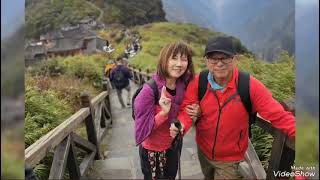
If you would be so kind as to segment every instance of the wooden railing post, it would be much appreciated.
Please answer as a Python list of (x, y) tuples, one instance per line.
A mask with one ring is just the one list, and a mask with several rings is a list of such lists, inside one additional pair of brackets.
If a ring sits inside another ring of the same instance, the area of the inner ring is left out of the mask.
[(271, 155), (268, 167), (267, 174), (267, 179), (276, 179), (275, 175), (273, 174), (278, 171), (279, 171), (280, 161), (281, 158), (283, 153), (283, 147), (285, 146), (285, 142), (286, 138), (285, 137), (281, 132), (282, 131), (275, 131), (274, 134), (274, 140), (272, 146)]
[(131, 66), (129, 66), (132, 74), (133, 78), (132, 78), (135, 83), (136, 81), (136, 74), (134, 70)]
[(67, 160), (69, 155), (70, 149), (70, 136), (67, 136), (56, 148), (55, 150), (53, 159), (49, 176), (49, 179), (63, 179), (64, 173), (65, 173), (65, 169), (67, 165)]
[(143, 83), (143, 77), (141, 73), (142, 69), (141, 71), (141, 68), (139, 68), (139, 83), (137, 84), (142, 85)]
[(108, 91), (108, 94), (104, 100), (105, 108), (104, 110), (103, 108), (103, 113), (105, 114), (101, 117), (105, 117), (101, 119), (101, 126), (102, 128), (106, 127), (106, 121), (107, 119), (111, 119), (111, 120), (110, 124), (112, 124), (112, 118), (110, 102), (110, 95)]
[(109, 91), (109, 85), (110, 87), (108, 79), (106, 76), (103, 76), (102, 81), (102, 87), (103, 91)]
[(287, 100), (280, 102), (280, 103), (286, 111), (292, 112), (295, 116), (295, 101), (293, 100)]
[[(295, 150), (292, 149), (285, 145), (283, 148), (283, 152), (280, 160), (279, 169), (282, 172), (290, 172), (292, 171), (291, 167), (293, 166), (295, 159)], [(287, 135), (286, 137), (286, 141), (288, 139)]]
[(78, 162), (77, 163), (76, 151), (72, 136), (69, 135), (70, 141), (70, 148), (67, 160), (67, 165), (69, 173), (70, 179), (75, 180), (79, 180), (81, 176), (81, 175)]
[(135, 83), (138, 83), (139, 82), (139, 78), (136, 72), (135, 70), (133, 74), (134, 74), (134, 79)]
[(88, 140), (96, 146), (97, 152), (95, 158), (96, 159), (101, 159), (99, 148), (99, 147), (96, 130), (94, 120), (94, 110), (92, 106), (91, 105), (90, 101), (89, 94), (85, 93), (81, 93), (80, 97), (81, 99), (81, 107), (86, 108), (84, 107), (89, 107), (91, 112), (89, 116), (85, 119), (86, 128)]
[(150, 70), (148, 69), (146, 69), (147, 77), (146, 76), (147, 80), (151, 80), (149, 79), (152, 77), (148, 76), (150, 72)]
[[(292, 172), (292, 171), (291, 167), (293, 166), (295, 158), (295, 149), (291, 149), (294, 148), (294, 141), (293, 142), (293, 147), (288, 147), (288, 145), (286, 144), (284, 145), (282, 151), (282, 155), (279, 164), (279, 171), (284, 172)], [(294, 116), (295, 114), (295, 100), (293, 99), (289, 99), (282, 102), (281, 103), (285, 110), (293, 113)], [(285, 135), (285, 141), (289, 141), (288, 136), (283, 134), (284, 137)]]
[[(293, 165), (295, 158), (295, 153), (294, 142), (289, 145), (290, 139), (289, 141), (288, 136), (278, 129), (275, 129), (270, 126), (269, 129), (273, 128), (272, 129), (271, 131), (274, 138), (274, 140), (272, 146), (271, 155), (267, 172), (267, 179), (276, 179), (280, 177), (275, 177), (275, 173), (279, 171), (280, 172), (290, 172), (292, 171), (291, 166)], [(295, 113), (294, 100), (286, 100), (279, 103), (284, 107), (286, 111), (292, 112), (295, 116)]]

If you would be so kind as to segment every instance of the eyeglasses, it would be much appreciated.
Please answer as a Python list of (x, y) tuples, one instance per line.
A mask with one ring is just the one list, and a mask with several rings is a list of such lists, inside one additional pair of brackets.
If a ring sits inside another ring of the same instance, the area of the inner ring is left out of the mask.
[(206, 59), (207, 59), (209, 63), (213, 64), (217, 64), (220, 60), (223, 64), (228, 64), (233, 60), (233, 56), (229, 56), (231, 57), (223, 57), (219, 58), (215, 57), (206, 57)]

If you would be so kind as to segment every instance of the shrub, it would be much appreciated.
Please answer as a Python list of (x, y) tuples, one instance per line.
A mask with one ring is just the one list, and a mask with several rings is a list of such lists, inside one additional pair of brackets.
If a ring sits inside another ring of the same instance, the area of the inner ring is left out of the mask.
[(51, 59), (46, 61), (42, 61), (38, 63), (34, 66), (29, 67), (27, 70), (32, 76), (57, 76), (65, 73), (66, 69), (57, 62), (61, 59), (59, 58), (55, 58), (57, 59)]
[(40, 89), (33, 87), (27, 85), (25, 92), (25, 143), (27, 147), (33, 143), (48, 132), (57, 126), (72, 114), (72, 109), (68, 101), (64, 99), (59, 98), (59, 95), (55, 92), (51, 90), (44, 91), (40, 91)]

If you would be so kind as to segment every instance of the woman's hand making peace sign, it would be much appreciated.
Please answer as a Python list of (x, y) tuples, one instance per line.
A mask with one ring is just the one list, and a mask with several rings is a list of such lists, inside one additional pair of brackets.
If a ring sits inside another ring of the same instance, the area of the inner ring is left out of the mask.
[(159, 112), (163, 115), (167, 115), (169, 113), (171, 106), (171, 99), (167, 97), (166, 96), (166, 88), (167, 87), (163, 86), (161, 91), (161, 95), (159, 100), (159, 104), (161, 108), (161, 112)]

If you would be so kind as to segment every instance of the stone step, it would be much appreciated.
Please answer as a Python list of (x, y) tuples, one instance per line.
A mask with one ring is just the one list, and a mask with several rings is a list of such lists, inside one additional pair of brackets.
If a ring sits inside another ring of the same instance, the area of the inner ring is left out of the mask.
[(131, 159), (126, 157), (122, 157), (118, 158), (111, 158), (103, 160), (98, 160), (94, 161), (93, 166), (87, 176), (88, 178), (97, 179), (135, 179), (136, 175), (136, 170)]

